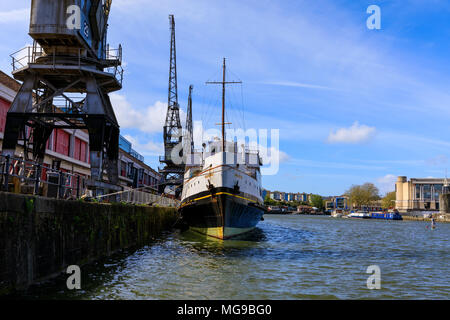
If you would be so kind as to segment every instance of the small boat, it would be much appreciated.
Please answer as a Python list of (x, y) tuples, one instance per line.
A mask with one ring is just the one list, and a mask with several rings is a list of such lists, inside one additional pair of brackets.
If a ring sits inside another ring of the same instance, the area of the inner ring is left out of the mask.
[(336, 209), (332, 211), (331, 216), (332, 217), (336, 218), (340, 218), (344, 216), (343, 210), (341, 209)]
[(371, 214), (371, 218), (375, 219), (394, 220), (403, 220), (402, 216), (401, 216), (397, 210), (393, 210), (395, 211), (381, 212), (372, 212)]
[(277, 214), (282, 212), (283, 211), (279, 208), (281, 207), (275, 206), (268, 206), (267, 209), (267, 213), (273, 214)]
[(357, 212), (353, 212), (348, 215), (346, 215), (350, 218), (357, 218), (366, 219), (371, 218), (371, 216), (369, 212), (363, 211), (355, 211)]

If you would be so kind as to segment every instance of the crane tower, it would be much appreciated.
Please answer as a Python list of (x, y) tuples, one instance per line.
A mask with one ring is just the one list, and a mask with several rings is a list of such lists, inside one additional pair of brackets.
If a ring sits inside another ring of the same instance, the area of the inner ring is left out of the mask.
[[(89, 134), (89, 153), (91, 169), (91, 179), (87, 186), (95, 191), (120, 190), (118, 186), (118, 157), (119, 127), (108, 93), (122, 89), (123, 71), (121, 66), (122, 56), (121, 46), (113, 51), (106, 43), (108, 22), (112, 0), (31, 0), (31, 9), (29, 35), (34, 39), (33, 46), (13, 55), (13, 77), (23, 83), (8, 112), (4, 137), (3, 149), (5, 154), (13, 155), (19, 140), (23, 139), (25, 157), (31, 156), (34, 160), (42, 163), (47, 141), (54, 129), (87, 129)], [(28, 135), (22, 133), (26, 127), (31, 128)]]
[(169, 82), (168, 97), (168, 108), (163, 132), (164, 138), (164, 146), (165, 152), (164, 156), (160, 157), (160, 162), (164, 164), (164, 168), (159, 170), (163, 177), (158, 190), (163, 193), (167, 186), (177, 186), (176, 195), (180, 194), (184, 171), (184, 164), (174, 160), (173, 158), (174, 150), (177, 157), (182, 158), (183, 154), (182, 148), (180, 148), (182, 141), (182, 128), (180, 120), (178, 99), (177, 84), (176, 50), (175, 31), (175, 24), (174, 15), (169, 15), (171, 33), (170, 52)]

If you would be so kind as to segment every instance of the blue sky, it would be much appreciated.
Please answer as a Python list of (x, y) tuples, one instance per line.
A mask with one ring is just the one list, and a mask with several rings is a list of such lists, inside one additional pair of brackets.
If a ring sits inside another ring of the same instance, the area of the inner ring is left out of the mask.
[[(443, 177), (450, 159), (450, 93), (449, 89), (450, 67), (448, 60), (450, 53), (450, 2), (443, 0), (405, 0), (377, 1), (333, 0), (223, 1), (209, 0), (183, 1), (113, 0), (108, 40), (112, 47), (122, 43), (126, 70), (123, 89), (111, 96), (124, 135), (134, 142), (136, 150), (145, 156), (146, 162), (155, 167), (159, 166), (157, 158), (162, 149), (162, 129), (167, 101), (169, 46), (169, 14), (174, 14), (176, 21), (179, 104), (185, 110), (189, 83), (194, 85), (194, 120), (201, 120), (206, 128), (214, 127), (220, 120), (220, 89), (205, 85), (205, 81), (220, 79), (221, 57), (227, 57), (231, 78), (243, 80), (243, 85), (230, 87), (228, 117), (236, 128), (245, 119), (246, 128), (280, 129), (281, 164), (278, 175), (262, 177), (264, 188), (293, 192), (310, 192), (325, 195), (340, 195), (353, 184), (373, 182), (384, 192), (393, 190), (396, 176), (421, 177)], [(9, 54), (32, 42), (28, 35), (30, 0), (0, 0), (0, 68), (7, 73), (11, 71)], [(381, 8), (381, 30), (368, 30), (366, 8), (373, 3)]]

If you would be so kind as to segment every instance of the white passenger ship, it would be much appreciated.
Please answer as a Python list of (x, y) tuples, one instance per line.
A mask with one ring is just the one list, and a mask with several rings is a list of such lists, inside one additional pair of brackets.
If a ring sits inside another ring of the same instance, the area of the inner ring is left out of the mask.
[(224, 58), (223, 71), (223, 81), (219, 83), (223, 85), (222, 108), (222, 139), (217, 138), (208, 144), (204, 144), (202, 152), (190, 154), (186, 165), (181, 202), (179, 210), (184, 220), (189, 226), (193, 230), (206, 235), (220, 239), (228, 239), (252, 230), (262, 218), (266, 210), (263, 203), (260, 167), (262, 163), (259, 152), (247, 150), (244, 145), (238, 147), (237, 142), (225, 142), (225, 85), (230, 82), (225, 82), (225, 60)]

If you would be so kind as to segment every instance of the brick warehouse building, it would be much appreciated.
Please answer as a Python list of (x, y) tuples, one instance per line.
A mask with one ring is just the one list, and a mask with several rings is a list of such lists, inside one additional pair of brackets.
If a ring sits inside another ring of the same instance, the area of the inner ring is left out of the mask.
[[(48, 141), (44, 161), (44, 167), (42, 173), (42, 179), (46, 181), (47, 177), (45, 167), (50, 168), (58, 167), (63, 172), (75, 173), (83, 177), (89, 178), (90, 172), (89, 145), (89, 136), (86, 130), (60, 129), (55, 129), (52, 133)], [(119, 147), (119, 182), (125, 189), (142, 187), (147, 186), (156, 188), (161, 178), (160, 174), (149, 166), (144, 163), (144, 158), (132, 148), (131, 143), (121, 136)], [(11, 77), (0, 71), (0, 155), (1, 153), (7, 113), (17, 93), (21, 86), (21, 84)], [(19, 146), (16, 150), (16, 156), (23, 157), (23, 149)]]

